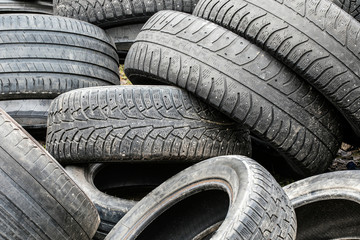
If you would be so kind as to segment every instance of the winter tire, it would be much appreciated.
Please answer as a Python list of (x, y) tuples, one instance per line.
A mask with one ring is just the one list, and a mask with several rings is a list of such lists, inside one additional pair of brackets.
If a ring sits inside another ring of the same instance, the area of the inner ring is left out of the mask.
[(0, 109), (0, 189), (0, 239), (91, 239), (95, 233), (100, 221), (96, 208), (84, 193), (71, 179), (65, 172), (63, 168), (27, 133), (12, 119), (2, 110)]
[(332, 2), (333, 2), (340, 7), (345, 11), (348, 13), (358, 21), (360, 21), (360, 1), (358, 0), (332, 0)]
[(32, 1), (26, 0), (1, 0), (0, 3), (0, 13), (35, 13), (48, 14), (52, 14), (53, 10), (52, 0), (30, 0)]
[(359, 22), (329, 0), (301, 0), (297, 1), (289, 0), (278, 1), (274, 0), (202, 0), (194, 11), (195, 15), (214, 22), (235, 32), (263, 48), (295, 71), (316, 88), (339, 110), (348, 121), (358, 136), (360, 136), (360, 52), (358, 51), (360, 26)]
[(140, 0), (126, 0), (122, 1), (118, 0), (54, 0), (54, 13), (57, 15), (83, 20), (99, 26), (103, 28), (107, 28), (117, 26), (142, 22), (143, 23), (152, 15), (158, 11), (165, 10), (173, 10), (191, 13), (195, 7), (198, 0), (156, 0), (152, 1)]
[(152, 80), (156, 80), (177, 85), (186, 89), (233, 119), (249, 127), (252, 133), (268, 143), (287, 158), (288, 162), (299, 175), (308, 175), (323, 172), (333, 160), (342, 138), (341, 121), (339, 121), (338, 112), (315, 90), (303, 80), (264, 51), (233, 33), (210, 22), (188, 14), (171, 11), (163, 11), (154, 15), (144, 26), (130, 50), (125, 63), (125, 73), (132, 82)]
[(358, 171), (341, 171), (323, 174), (305, 179), (291, 184), (285, 187), (284, 190), (288, 195), (295, 210), (297, 218), (298, 226), (297, 240), (309, 240), (316, 239), (320, 240), (331, 239), (360, 239), (360, 188), (359, 183), (360, 179), (360, 175)]
[(120, 164), (90, 164), (86, 167), (78, 166), (66, 166), (66, 171), (69, 175), (89, 197), (96, 207), (100, 216), (101, 221), (98, 229), (93, 239), (104, 239), (117, 222), (143, 197), (166, 180), (187, 167), (186, 165), (164, 164), (138, 164), (134, 164), (122, 163)]
[(88, 23), (72, 19), (54, 16), (27, 14), (14, 15), (10, 14), (0, 15), (1, 26), (0, 51), (0, 99), (18, 99), (33, 98), (40, 99), (53, 98), (64, 92), (77, 88), (102, 85), (119, 84), (118, 58), (114, 44), (107, 34), (101, 29)]
[(259, 240), (266, 239), (295, 239), (296, 231), (296, 224), (295, 215), (288, 198), (281, 188), (268, 172), (253, 160), (240, 156), (223, 156), (201, 162), (179, 173), (159, 186), (134, 206), (115, 226), (106, 238), (110, 240), (117, 239), (146, 239), (150, 236), (154, 239), (212, 239), (241, 239), (246, 240), (255, 239)]
[(167, 162), (187, 161), (196, 162), (213, 156), (234, 154), (251, 155), (251, 145), (249, 131), (199, 100), (180, 88), (168, 86), (113, 86), (79, 89), (63, 94), (53, 101), (49, 110), (47, 136), (47, 149), (58, 161), (65, 164), (74, 163), (133, 161), (152, 162), (156, 161)]

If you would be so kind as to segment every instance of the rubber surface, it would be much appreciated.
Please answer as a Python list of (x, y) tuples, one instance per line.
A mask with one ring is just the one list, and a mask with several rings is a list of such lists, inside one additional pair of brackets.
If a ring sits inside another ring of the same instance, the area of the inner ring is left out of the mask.
[(174, 10), (184, 12), (191, 13), (195, 7), (198, 0), (150, 0), (152, 1), (144, 0), (126, 0), (122, 1), (118, 0), (54, 0), (54, 14), (62, 16), (74, 18), (95, 24), (103, 28), (107, 28), (115, 26), (137, 23), (141, 22), (144, 23), (150, 16), (159, 11), (164, 10)]
[(296, 213), (298, 224), (297, 240), (306, 240), (317, 239), (321, 240), (330, 239), (360, 239), (360, 231), (359, 227), (360, 221), (360, 185), (359, 187), (360, 176), (359, 171), (342, 171), (323, 174), (305, 179), (291, 184), (284, 187), (284, 190), (289, 197)]
[[(191, 166), (168, 180), (155, 189), (138, 203), (120, 220), (105, 239), (144, 239), (143, 233), (152, 230), (158, 230), (153, 237), (157, 239), (193, 239), (209, 227), (213, 227), (212, 239), (242, 239), (246, 240), (257, 239), (295, 239), (296, 231), (296, 221), (294, 212), (287, 197), (281, 188), (268, 172), (253, 160), (240, 156), (223, 156), (210, 159)], [(168, 223), (165, 228), (158, 223), (164, 220)], [(202, 211), (204, 207), (210, 204), (213, 208)], [(207, 193), (219, 201), (207, 198)], [(211, 218), (222, 215), (220, 219)], [(176, 218), (169, 213), (177, 214)], [(179, 234), (172, 236), (173, 231)], [(213, 226), (220, 222), (220, 226)], [(186, 207), (179, 210), (180, 206)]]
[(83, 89), (76, 90), (63, 94), (53, 101), (49, 111), (47, 138), (46, 146), (49, 152), (61, 163), (136, 161), (152, 162), (156, 161), (167, 162), (185, 161), (196, 162), (214, 156), (232, 154), (251, 155), (251, 147), (249, 130), (244, 129), (241, 125), (229, 119), (214, 109), (201, 102), (196, 98), (180, 88), (168, 86), (114, 86)]
[(139, 24), (132, 24), (115, 27), (107, 29), (106, 32), (110, 37), (112, 37), (115, 43), (117, 50), (117, 51), (119, 58), (120, 64), (124, 64), (125, 59), (129, 49), (134, 42), (137, 35), (140, 31), (142, 27), (145, 24), (141, 23), (137, 23)]
[(66, 171), (80, 187), (89, 197), (96, 207), (100, 216), (101, 222), (93, 239), (104, 239), (117, 222), (143, 197), (152, 190), (163, 182), (188, 166), (184, 164), (134, 164), (122, 163), (120, 164), (91, 164), (87, 166), (66, 166)]
[(52, 99), (27, 99), (23, 100), (0, 100), (0, 107), (5, 111), (16, 121), (23, 127), (27, 129), (32, 128), (41, 128), (45, 129), (47, 126), (47, 120), (48, 112)]
[(64, 92), (74, 89), (93, 86), (119, 84), (118, 58), (114, 44), (109, 36), (101, 29), (88, 23), (72, 19), (55, 16), (24, 14), (15, 15), (9, 14), (0, 15), (1, 26), (0, 51), (0, 99), (15, 99), (34, 98), (38, 99), (53, 98)]
[(356, 133), (360, 136), (360, 54), (358, 50), (360, 23), (328, 0), (301, 0), (297, 1), (289, 0), (278, 1), (274, 0), (202, 0), (194, 11), (194, 15), (210, 20), (237, 33), (255, 43), (270, 53), (295, 71), (316, 88), (339, 110), (348, 121)]
[(52, 14), (53, 12), (53, 8), (52, 1), (50, 0), (30, 0), (32, 1), (26, 0), (1, 0), (0, 3), (0, 13), (35, 13), (48, 14)]
[(348, 13), (358, 21), (360, 21), (360, 8), (359, 10), (360, 5), (360, 1), (358, 0), (332, 0), (332, 2), (333, 2), (340, 7), (345, 11)]
[(98, 214), (94, 206), (85, 194), (81, 190), (70, 178), (56, 160), (12, 119), (0, 108), (0, 159), (1, 163), (0, 168), (0, 239), (91, 239), (95, 233), (100, 221)]
[(130, 81), (139, 81), (156, 80), (177, 85), (191, 92), (233, 119), (249, 127), (253, 134), (270, 144), (285, 156), (296, 172), (300, 175), (308, 175), (323, 172), (333, 160), (342, 138), (341, 122), (337, 111), (315, 90), (291, 71), (264, 51), (228, 30), (207, 21), (188, 14), (171, 11), (163, 11), (154, 15), (143, 28), (130, 50), (125, 63), (125, 72)]

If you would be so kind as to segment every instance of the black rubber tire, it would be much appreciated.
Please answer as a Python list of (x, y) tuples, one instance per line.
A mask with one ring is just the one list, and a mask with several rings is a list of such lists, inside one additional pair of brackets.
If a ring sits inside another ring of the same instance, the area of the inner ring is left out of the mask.
[(47, 120), (48, 112), (52, 99), (27, 99), (23, 100), (0, 100), (0, 107), (5, 111), (16, 121), (23, 127), (27, 129), (40, 128), (46, 129), (47, 125)]
[(340, 7), (345, 11), (348, 13), (358, 21), (360, 21), (360, 1), (358, 0), (332, 0), (332, 2), (333, 2)]
[(251, 155), (251, 145), (249, 131), (199, 100), (180, 88), (168, 86), (113, 86), (82, 89), (75, 90), (64, 94), (55, 99), (50, 107), (48, 119), (47, 140), (46, 145), (49, 152), (62, 164), (131, 161), (188, 162), (196, 162), (213, 156), (234, 154)]
[(144, 24), (143, 23), (140, 23), (136, 24), (132, 24), (120, 26), (112, 28), (106, 30), (106, 32), (109, 36), (113, 38), (115, 44), (118, 51), (128, 51), (133, 43), (135, 42), (136, 37), (139, 33), (141, 29)]
[(163, 11), (153, 16), (143, 28), (136, 41), (130, 50), (125, 63), (125, 73), (131, 81), (157, 80), (177, 85), (185, 88), (235, 120), (250, 128), (253, 134), (270, 144), (287, 158), (288, 162), (299, 175), (309, 175), (325, 171), (334, 158), (342, 138), (342, 135), (338, 113), (317, 91), (264, 51), (233, 33), (215, 24), (188, 14), (171, 11)]
[(67, 17), (74, 18), (94, 24), (103, 28), (107, 28), (121, 25), (137, 23), (144, 23), (150, 16), (159, 11), (164, 10), (174, 10), (183, 12), (192, 13), (198, 1), (199, 0), (150, 0), (152, 1), (144, 0), (123, 0), (125, 1), (117, 0), (54, 0), (54, 14)]
[(1, 0), (0, 3), (0, 14), (7, 13), (35, 13), (48, 14), (52, 14), (53, 12), (53, 7), (52, 0), (30, 0), (32, 1), (26, 0)]
[(135, 41), (137, 35), (140, 31), (142, 27), (145, 24), (141, 23), (137, 23), (139, 24), (132, 24), (115, 27), (106, 30), (106, 32), (109, 36), (113, 38), (114, 41), (116, 46), (120, 64), (124, 64), (125, 59), (128, 52), (131, 46)]
[(100, 221), (99, 216), (94, 205), (84, 193), (71, 179), (60, 165), (50, 155), (45, 149), (41, 146), (10, 117), (1, 108), (0, 111), (0, 191), (0, 239), (91, 239), (95, 233)]
[(282, 1), (272, 0), (201, 0), (194, 11), (195, 15), (214, 22), (248, 39), (269, 52), (279, 60), (291, 68), (321, 92), (342, 114), (348, 121), (358, 136), (360, 136), (360, 52), (358, 51), (360, 23), (329, 0), (302, 0), (298, 1), (286, 0)]
[(88, 23), (62, 17), (31, 14), (21, 14), (15, 15), (5, 14), (0, 16), (0, 29), (2, 38), (0, 40), (0, 99), (14, 99), (35, 98), (40, 99), (53, 98), (64, 92), (77, 88), (102, 85), (119, 84), (118, 56), (112, 39), (101, 29)]
[[(296, 222), (295, 215), (288, 198), (276, 181), (266, 170), (254, 161), (246, 157), (238, 156), (221, 156), (201, 162), (186, 169), (163, 183), (134, 206), (115, 226), (105, 239), (145, 239), (150, 236), (154, 239), (192, 239), (201, 232), (209, 227), (214, 226), (212, 239), (241, 239), (248, 240), (255, 239), (259, 240), (264, 239), (295, 239), (296, 231)], [(218, 222), (222, 222), (219, 228), (215, 227)], [(144, 235), (151, 232), (155, 235)], [(166, 224), (162, 224), (165, 220)]]
[(67, 166), (65, 170), (88, 196), (96, 207), (100, 216), (101, 222), (97, 231), (93, 239), (104, 239), (117, 222), (143, 197), (152, 190), (166, 180), (187, 167), (189, 165), (161, 164), (131, 164), (123, 163), (121, 164), (91, 164), (85, 167), (79, 166)]
[(305, 179), (291, 184), (283, 188), (289, 197), (296, 212), (298, 227), (297, 240), (311, 240), (316, 239), (320, 240), (335, 239), (360, 239), (360, 231), (359, 227), (360, 223), (360, 176), (359, 171), (342, 171), (323, 174)]

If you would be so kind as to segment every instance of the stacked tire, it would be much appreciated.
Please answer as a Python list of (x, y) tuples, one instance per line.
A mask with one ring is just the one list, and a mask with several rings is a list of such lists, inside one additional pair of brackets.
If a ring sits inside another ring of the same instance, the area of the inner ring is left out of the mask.
[[(171, 0), (167, 1), (119, 0), (53, 0), (53, 14), (47, 1), (7, 1), (0, 4), (0, 72), (0, 158), (3, 163), (0, 167), (0, 239), (211, 239), (309, 239), (320, 238), (357, 238), (359, 233), (354, 226), (358, 225), (359, 194), (349, 184), (356, 184), (357, 178), (353, 173), (318, 174), (326, 172), (343, 141), (356, 143), (360, 135), (360, 95), (359, 62), (357, 50), (359, 23), (344, 10), (356, 17), (357, 6), (354, 2), (321, 0), (301, 0), (296, 3), (290, 0)], [(285, 160), (285, 168), (295, 178), (317, 175), (282, 188), (268, 171), (257, 162), (249, 158), (252, 154), (252, 140)], [(29, 129), (46, 129), (46, 151), (20, 125)], [(119, 84), (119, 65), (122, 61), (127, 76), (134, 85), (114, 86)], [(337, 221), (345, 222), (335, 227)]]
[(51, 100), (60, 94), (73, 89), (86, 87), (119, 84), (118, 59), (114, 44), (111, 39), (102, 29), (87, 23), (72, 19), (48, 15), (32, 14), (0, 14), (2, 36), (0, 42), (0, 64), (1, 68), (0, 77), (0, 107), (5, 110), (23, 126), (29, 128), (39, 128), (46, 129), (47, 113)]
[(134, 1), (130, 0), (125, 1), (115, 0), (78, 0), (74, 1), (70, 0), (54, 0), (54, 13), (57, 15), (73, 18), (89, 22), (103, 28), (114, 39), (121, 63), (123, 63), (130, 47), (133, 43), (142, 26), (150, 16), (159, 11), (164, 10), (174, 10), (188, 13), (192, 13), (198, 1), (199, 0), (169, 0), (165, 1), (155, 0), (154, 1), (138, 0)]

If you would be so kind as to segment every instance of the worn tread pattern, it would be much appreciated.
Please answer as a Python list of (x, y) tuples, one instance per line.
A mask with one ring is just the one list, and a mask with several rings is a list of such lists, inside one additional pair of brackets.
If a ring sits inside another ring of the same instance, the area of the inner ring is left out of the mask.
[(45, 129), (47, 125), (47, 117), (49, 108), (52, 100), (50, 99), (22, 99), (18, 100), (0, 100), (0, 108), (6, 112), (16, 121), (23, 127), (27, 129), (32, 128), (40, 128)]
[(0, 230), (2, 239), (91, 239), (95, 233), (100, 221), (96, 208), (85, 194), (71, 179), (64, 170), (48, 152), (41, 146), (12, 119), (0, 108), (0, 136), (2, 140), (0, 144), (1, 159), (0, 174)]
[(169, 11), (164, 11), (153, 16), (143, 28), (136, 41), (130, 50), (125, 63), (125, 72), (130, 81), (152, 79), (170, 83), (185, 88), (235, 120), (248, 126), (253, 133), (270, 144), (287, 158), (294, 169), (300, 174), (313, 174), (324, 171), (334, 158), (342, 138), (341, 122), (336, 111), (317, 91), (264, 51), (228, 30), (202, 19), (188, 14)]
[[(222, 224), (211, 239), (217, 240), (224, 239), (228, 240), (232, 239), (245, 240), (263, 240), (268, 239), (279, 240), (283, 239), (288, 240), (296, 239), (296, 220), (294, 211), (288, 198), (274, 178), (266, 170), (253, 160), (240, 156), (223, 156), (204, 161), (189, 168), (181, 172), (168, 180), (154, 190), (133, 207), (119, 222), (112, 230), (106, 238), (106, 240), (117, 239), (134, 239), (149, 222), (149, 218), (153, 217), (158, 212), (162, 212), (162, 206), (169, 207), (177, 201), (173, 199), (180, 198), (178, 192), (182, 192), (181, 198), (186, 198), (189, 190), (183, 190), (190, 186), (193, 189), (201, 188), (201, 184), (205, 185), (207, 190), (212, 188), (205, 184), (204, 178), (210, 182), (214, 179), (226, 182), (231, 190), (229, 210), (225, 219)], [(238, 178), (233, 175), (241, 176), (242, 183), (246, 182), (246, 186), (241, 184), (237, 185)], [(238, 189), (240, 185), (242, 189)]]
[(75, 90), (61, 95), (53, 101), (49, 110), (46, 146), (49, 152), (61, 163), (124, 161), (136, 160), (147, 161), (198, 161), (212, 156), (232, 154), (251, 155), (251, 147), (249, 130), (245, 129), (239, 124), (232, 121), (214, 109), (201, 102), (181, 89), (169, 86), (115, 86), (113, 87), (101, 87)]
[(348, 13), (358, 21), (360, 21), (360, 1), (358, 0), (333, 0), (331, 1), (340, 7), (345, 11)]
[(194, 11), (195, 15), (214, 22), (235, 32), (263, 48), (295, 71), (316, 88), (339, 110), (348, 121), (356, 133), (360, 136), (360, 54), (358, 47), (360, 40), (360, 23), (336, 5), (328, 0), (299, 0), (295, 1), (287, 0), (250, 0), (231, 1), (225, 0), (202, 0)]
[(77, 88), (105, 85), (119, 84), (119, 73), (118, 68), (119, 62), (114, 43), (110, 37), (101, 29), (88, 23), (62, 17), (30, 14), (22, 14), (18, 15), (0, 15), (0, 30), (0, 99), (29, 98), (53, 98), (61, 93)]
[(0, 3), (0, 13), (35, 13), (48, 14), (52, 14), (53, 12), (53, 5), (51, 0), (30, 0), (32, 1), (26, 0), (2, 0)]
[(62, 16), (74, 18), (94, 24), (104, 28), (138, 22), (144, 22), (152, 15), (158, 11), (165, 10), (174, 10), (184, 12), (191, 13), (194, 9), (198, 0), (123, 0), (125, 1), (117, 0), (56, 0), (54, 3), (54, 14)]

